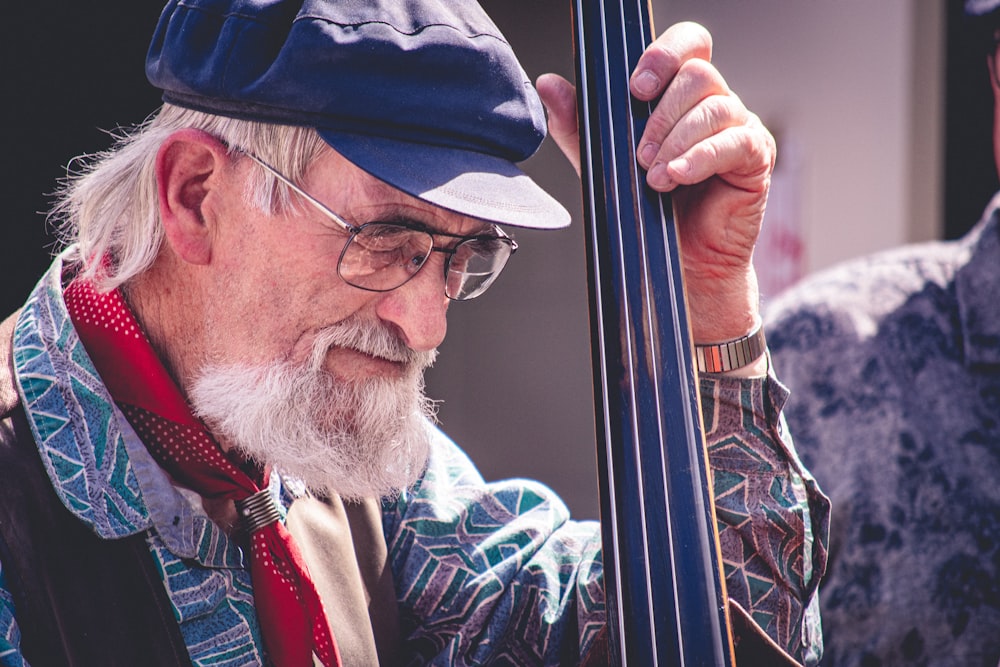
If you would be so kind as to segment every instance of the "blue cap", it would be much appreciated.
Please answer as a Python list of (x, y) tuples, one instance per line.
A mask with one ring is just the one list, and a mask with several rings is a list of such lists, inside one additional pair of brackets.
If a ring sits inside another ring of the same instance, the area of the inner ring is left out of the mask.
[(476, 1), (466, 0), (171, 0), (163, 11), (147, 55), (146, 74), (168, 103), (224, 116), (316, 128), (325, 141), (355, 165), (404, 192), (450, 210), (499, 224), (544, 229), (568, 226), (570, 214), (515, 165), (535, 153), (545, 136), (545, 118), (540, 99), (504, 37)]

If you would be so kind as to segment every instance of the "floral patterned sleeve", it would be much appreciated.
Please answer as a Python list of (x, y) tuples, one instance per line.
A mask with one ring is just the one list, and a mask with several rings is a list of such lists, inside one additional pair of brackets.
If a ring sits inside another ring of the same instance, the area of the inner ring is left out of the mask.
[[(413, 489), (384, 506), (384, 525), (403, 623), (403, 664), (464, 665), (512, 664), (525, 665), (572, 665), (591, 650), (605, 623), (599, 526), (594, 522), (572, 522), (564, 505), (549, 489), (532, 481), (514, 480), (487, 484), (456, 445), (436, 431), (430, 467)], [(702, 403), (717, 505), (717, 514), (729, 596), (782, 648), (805, 664), (815, 664), (822, 650), (816, 589), (826, 563), (828, 504), (794, 452), (779, 412), (788, 393), (775, 379), (742, 380), (707, 376), (701, 380)]]

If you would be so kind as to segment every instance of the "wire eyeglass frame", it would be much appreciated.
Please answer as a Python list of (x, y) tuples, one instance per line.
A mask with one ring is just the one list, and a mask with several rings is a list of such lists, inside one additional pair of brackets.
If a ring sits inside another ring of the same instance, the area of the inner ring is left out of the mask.
[[(302, 198), (338, 228), (350, 235), (338, 259), (338, 275), (348, 284), (367, 291), (388, 292), (400, 287), (410, 280), (423, 268), (433, 251), (445, 254), (444, 269), (445, 295), (452, 300), (469, 300), (482, 294), (493, 284), (518, 246), (516, 242), (495, 225), (491, 234), (461, 235), (427, 229), (419, 225), (402, 222), (388, 222), (374, 221), (355, 226), (298, 186), (289, 178), (252, 153), (240, 151)], [(434, 237), (460, 239), (452, 246), (436, 246)]]

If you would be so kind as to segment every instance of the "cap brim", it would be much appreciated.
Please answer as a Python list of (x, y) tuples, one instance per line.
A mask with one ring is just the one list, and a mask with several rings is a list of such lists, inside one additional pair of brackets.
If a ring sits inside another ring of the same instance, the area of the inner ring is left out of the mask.
[(501, 225), (538, 229), (558, 229), (570, 225), (570, 214), (561, 204), (539, 186), (513, 162), (490, 155), (461, 149), (408, 142), (393, 139), (317, 129), (326, 142), (352, 163), (379, 179), (417, 198), (455, 212)]

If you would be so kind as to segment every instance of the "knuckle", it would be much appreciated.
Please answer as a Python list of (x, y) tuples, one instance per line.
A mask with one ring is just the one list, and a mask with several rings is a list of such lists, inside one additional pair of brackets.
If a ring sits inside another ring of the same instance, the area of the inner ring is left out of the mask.
[(764, 139), (765, 135), (749, 128), (744, 128), (738, 135), (738, 149), (745, 156), (745, 166), (742, 172), (751, 177), (766, 176), (773, 168), (775, 156), (774, 146)]
[(703, 147), (703, 152), (708, 163), (717, 164), (723, 159), (722, 155), (724, 148), (715, 142), (706, 142)]
[(668, 137), (675, 121), (672, 113), (665, 109), (658, 107), (648, 118), (644, 132), (645, 136), (651, 138), (658, 143), (663, 143), (664, 139)]
[(655, 43), (641, 57), (641, 61), (642, 65), (662, 74), (670, 74), (677, 71), (680, 67), (682, 63), (680, 54), (674, 49), (669, 46)]
[(701, 24), (691, 21), (686, 21), (681, 24), (688, 31), (691, 36), (692, 40), (697, 41), (700, 48), (705, 49), (710, 53), (713, 46), (711, 33)]
[(710, 62), (700, 59), (692, 59), (684, 62), (680, 68), (678, 76), (685, 86), (693, 91), (702, 91), (706, 94), (728, 90), (720, 74)]
[(733, 106), (732, 100), (724, 96), (718, 95), (714, 95), (705, 99), (700, 106), (703, 121), (713, 133), (721, 131), (726, 128), (733, 125), (736, 119), (737, 111)]

